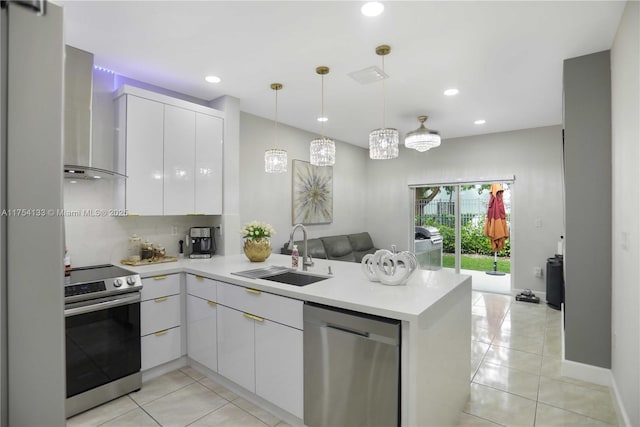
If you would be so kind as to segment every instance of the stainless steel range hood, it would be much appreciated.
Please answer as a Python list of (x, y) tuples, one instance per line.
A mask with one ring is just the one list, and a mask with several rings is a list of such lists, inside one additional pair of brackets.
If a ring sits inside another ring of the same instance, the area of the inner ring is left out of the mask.
[(123, 174), (116, 171), (114, 160), (117, 156), (113, 154), (115, 147), (114, 138), (106, 142), (110, 147), (96, 147), (98, 143), (104, 144), (103, 138), (92, 138), (93, 72), (93, 54), (70, 46), (66, 46), (65, 53), (65, 87), (64, 166), (65, 178), (79, 179), (126, 178)]

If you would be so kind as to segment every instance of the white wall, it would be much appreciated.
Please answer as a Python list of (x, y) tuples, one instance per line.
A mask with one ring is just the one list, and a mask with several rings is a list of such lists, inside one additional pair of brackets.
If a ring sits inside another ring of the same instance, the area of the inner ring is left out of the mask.
[[(284, 242), (288, 241), (292, 223), (291, 209), (292, 159), (309, 161), (309, 142), (318, 135), (281, 124), (278, 125), (278, 147), (288, 150), (288, 172), (281, 174), (267, 174), (264, 170), (264, 151), (274, 145), (273, 129), (274, 125), (273, 121), (245, 113), (240, 114), (240, 216), (241, 224), (254, 220), (269, 222), (278, 232), (272, 239), (273, 253), (278, 253)], [(333, 223), (307, 226), (309, 237), (313, 237), (369, 231), (366, 225), (366, 218), (370, 213), (365, 211), (366, 203), (367, 169), (368, 153), (364, 149), (336, 141), (336, 163), (333, 167)], [(235, 230), (239, 240), (241, 239), (239, 230)], [(296, 240), (301, 239), (301, 233), (296, 235)]]
[[(534, 266), (545, 268), (546, 258), (555, 255), (559, 236), (563, 235), (562, 152), (561, 126), (552, 126), (532, 129), (443, 140), (442, 145), (435, 149), (422, 153), (402, 148), (398, 159), (383, 161), (368, 161), (367, 184), (366, 230), (370, 232), (375, 243), (380, 247), (390, 247), (393, 243), (403, 250), (409, 249), (409, 236), (413, 235), (409, 222), (411, 205), (408, 183), (472, 182), (478, 180), (515, 175), (516, 179), (512, 187), (512, 269), (514, 288), (545, 291), (545, 279), (533, 277)], [(537, 228), (534, 223), (539, 219), (542, 227)]]
[(613, 166), (612, 189), (613, 218), (612, 233), (612, 370), (620, 397), (628, 418), (628, 425), (640, 425), (640, 317), (638, 308), (640, 304), (640, 267), (638, 263), (640, 252), (640, 237), (638, 219), (640, 191), (639, 187), (640, 175), (638, 168), (640, 161), (640, 123), (639, 86), (640, 66), (640, 3), (628, 1), (611, 52), (612, 90), (612, 158)]
[[(77, 267), (118, 262), (126, 255), (129, 237), (133, 234), (165, 247), (168, 255), (177, 255), (179, 248), (178, 240), (184, 240), (189, 228), (193, 226), (207, 226), (220, 225), (220, 216), (136, 216), (128, 217), (106, 216), (97, 217), (88, 215), (72, 216), (67, 215), (65, 219), (65, 232), (66, 244), (71, 257), (72, 267)], [(97, 181), (79, 180), (73, 185), (70, 180), (64, 179), (64, 208), (68, 212), (87, 210), (110, 209), (114, 207), (114, 188), (120, 181)], [(173, 235), (173, 227), (177, 228), (177, 233)], [(221, 240), (216, 234), (216, 244)]]

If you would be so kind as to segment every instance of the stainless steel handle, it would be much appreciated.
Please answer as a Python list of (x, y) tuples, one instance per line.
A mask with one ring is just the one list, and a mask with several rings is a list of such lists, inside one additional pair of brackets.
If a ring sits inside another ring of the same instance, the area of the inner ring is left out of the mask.
[(119, 306), (126, 305), (140, 301), (140, 294), (137, 292), (132, 295), (128, 295), (124, 297), (120, 297), (110, 300), (94, 303), (89, 303), (83, 306), (66, 309), (64, 311), (64, 316), (67, 317), (94, 312)]
[(326, 327), (329, 328), (356, 335), (366, 338), (370, 338), (370, 333), (368, 332), (360, 331), (341, 326), (331, 324), (327, 324)]

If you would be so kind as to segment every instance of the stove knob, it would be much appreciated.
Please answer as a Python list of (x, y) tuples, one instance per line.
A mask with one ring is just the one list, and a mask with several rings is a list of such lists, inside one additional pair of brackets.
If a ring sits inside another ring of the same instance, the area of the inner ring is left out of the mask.
[(116, 279), (113, 284), (114, 286), (114, 287), (118, 288), (122, 286), (122, 284), (123, 284), (121, 279)]
[(135, 278), (130, 276), (131, 277), (127, 277), (126, 281), (129, 286), (133, 286), (136, 283)]

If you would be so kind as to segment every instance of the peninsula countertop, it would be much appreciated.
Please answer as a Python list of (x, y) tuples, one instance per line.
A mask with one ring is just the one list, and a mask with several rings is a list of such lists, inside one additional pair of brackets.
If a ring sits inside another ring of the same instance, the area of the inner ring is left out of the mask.
[[(270, 266), (290, 266), (291, 257), (286, 255), (272, 254), (265, 262), (259, 263), (251, 262), (243, 254), (218, 256), (204, 260), (181, 259), (176, 262), (164, 263), (138, 267), (122, 266), (140, 274), (142, 278), (183, 272), (288, 297), (405, 321), (423, 323), (428, 316), (429, 308), (445, 299), (454, 298), (458, 292), (471, 292), (471, 276), (457, 274), (444, 270), (433, 271), (425, 270), (416, 270), (405, 285), (389, 286), (369, 281), (365, 276), (359, 263), (314, 259), (315, 265), (309, 268), (308, 273), (330, 276), (329, 278), (312, 284), (300, 287), (261, 279), (251, 279), (231, 274), (237, 272)], [(333, 275), (327, 274), (330, 266)]]

